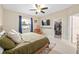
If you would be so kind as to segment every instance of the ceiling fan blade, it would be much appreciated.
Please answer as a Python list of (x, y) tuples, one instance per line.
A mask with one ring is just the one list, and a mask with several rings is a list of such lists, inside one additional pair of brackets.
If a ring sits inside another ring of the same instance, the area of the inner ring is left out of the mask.
[(32, 11), (36, 11), (36, 9), (29, 9)]
[(40, 12), (44, 13), (46, 12), (42, 11)]
[(45, 8), (41, 8), (41, 10), (44, 10), (49, 8), (47, 7), (43, 7)]

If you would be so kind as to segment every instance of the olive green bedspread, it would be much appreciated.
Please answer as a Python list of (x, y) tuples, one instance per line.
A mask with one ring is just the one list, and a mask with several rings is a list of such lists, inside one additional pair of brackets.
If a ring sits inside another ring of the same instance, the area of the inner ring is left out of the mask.
[[(9, 50), (6, 50), (2, 53), (5, 54), (33, 54), (41, 48), (47, 43), (50, 43), (47, 37), (43, 38), (34, 42), (28, 43), (30, 44), (25, 44), (25, 45), (15, 49), (14, 48)], [(26, 43), (27, 43), (27, 42), (26, 41)]]

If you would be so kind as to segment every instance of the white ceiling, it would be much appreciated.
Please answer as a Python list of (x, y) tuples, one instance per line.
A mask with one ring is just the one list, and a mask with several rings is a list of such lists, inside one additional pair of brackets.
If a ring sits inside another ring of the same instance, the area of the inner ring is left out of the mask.
[[(3, 8), (7, 9), (18, 12), (25, 13), (31, 15), (35, 15), (36, 17), (35, 11), (31, 11), (29, 10), (34, 8), (34, 5), (32, 4), (5, 4), (4, 3)], [(48, 8), (49, 9), (45, 10), (45, 14), (39, 13), (38, 16), (42, 16), (45, 15), (58, 11), (62, 10), (66, 8), (70, 8), (69, 7), (73, 5), (71, 4), (45, 4), (46, 8), (47, 6)]]

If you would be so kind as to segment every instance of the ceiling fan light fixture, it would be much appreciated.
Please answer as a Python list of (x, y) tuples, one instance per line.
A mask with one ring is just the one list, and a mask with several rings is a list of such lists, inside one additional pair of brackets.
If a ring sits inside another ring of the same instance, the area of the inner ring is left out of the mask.
[(38, 9), (35, 11), (40, 12), (41, 12), (41, 9)]

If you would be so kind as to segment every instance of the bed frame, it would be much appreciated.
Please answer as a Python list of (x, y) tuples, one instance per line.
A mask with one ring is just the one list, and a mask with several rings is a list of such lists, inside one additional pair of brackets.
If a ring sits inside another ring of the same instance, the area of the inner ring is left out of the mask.
[(41, 54), (43, 50), (44, 51), (47, 47), (49, 50), (48, 51), (52, 50), (49, 48), (49, 44), (48, 43), (43, 46), (45, 47), (43, 47), (34, 53), (37, 54)]

